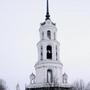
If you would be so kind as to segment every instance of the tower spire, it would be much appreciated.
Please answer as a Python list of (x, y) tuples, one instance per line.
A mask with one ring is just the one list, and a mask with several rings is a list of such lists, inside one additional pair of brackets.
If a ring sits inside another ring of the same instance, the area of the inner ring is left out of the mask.
[(49, 1), (47, 0), (47, 7), (46, 16), (46, 20), (50, 19), (49, 10)]

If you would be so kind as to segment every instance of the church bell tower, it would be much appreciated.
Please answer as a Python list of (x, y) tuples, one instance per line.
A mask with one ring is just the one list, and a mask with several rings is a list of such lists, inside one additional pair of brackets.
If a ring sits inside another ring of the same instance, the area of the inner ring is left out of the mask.
[[(27, 90), (40, 90), (41, 87), (41, 90), (48, 90), (43, 88), (52, 87), (61, 87), (64, 83), (66, 86), (67, 82), (67, 75), (62, 73), (63, 64), (61, 63), (60, 58), (60, 44), (57, 40), (56, 35), (57, 31), (56, 24), (51, 21), (49, 11), (49, 1), (47, 0), (47, 6), (45, 20), (43, 23), (41, 23), (39, 31), (40, 35), (40, 40), (37, 44), (38, 52), (38, 59), (35, 65), (35, 68), (36, 74), (33, 74), (33, 72), (30, 76), (30, 84), (31, 85), (27, 86)], [(56, 88), (55, 90), (57, 90)]]
[(56, 24), (51, 21), (49, 13), (49, 7), (48, 0), (47, 1), (47, 6), (46, 17), (45, 22), (41, 23), (40, 30), (39, 28), (40, 36), (40, 40), (37, 45), (38, 51), (38, 61), (35, 65), (36, 75), (36, 83), (44, 84), (45, 83), (58, 83), (58, 84), (62, 83), (62, 66), (63, 66), (61, 62), (60, 63), (60, 58), (59, 54), (60, 56), (59, 50), (60, 52), (59, 47), (60, 45), (56, 38), (57, 28), (56, 29)]

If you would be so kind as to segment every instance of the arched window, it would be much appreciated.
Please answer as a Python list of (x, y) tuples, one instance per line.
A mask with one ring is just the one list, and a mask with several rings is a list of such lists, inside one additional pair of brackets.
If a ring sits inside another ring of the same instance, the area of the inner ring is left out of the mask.
[(48, 45), (47, 48), (47, 59), (52, 59), (52, 46)]
[(50, 40), (51, 38), (51, 31), (48, 30), (47, 32), (47, 36)]
[(43, 46), (41, 46), (41, 60), (43, 60)]
[(53, 81), (53, 77), (52, 70), (48, 69), (47, 72), (47, 83), (52, 83)]

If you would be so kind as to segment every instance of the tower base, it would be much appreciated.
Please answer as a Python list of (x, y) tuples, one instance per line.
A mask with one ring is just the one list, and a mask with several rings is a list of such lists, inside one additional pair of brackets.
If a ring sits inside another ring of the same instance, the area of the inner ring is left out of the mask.
[(72, 87), (41, 87), (39, 88), (27, 88), (24, 90), (72, 90)]

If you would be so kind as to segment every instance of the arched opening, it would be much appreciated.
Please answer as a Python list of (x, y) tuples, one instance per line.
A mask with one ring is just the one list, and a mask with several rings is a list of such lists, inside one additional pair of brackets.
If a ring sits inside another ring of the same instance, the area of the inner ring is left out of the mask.
[(52, 70), (48, 69), (47, 72), (47, 83), (52, 83), (53, 81), (53, 77)]
[(52, 59), (52, 46), (48, 45), (47, 48), (47, 59)]
[(47, 32), (47, 36), (50, 40), (51, 38), (51, 31), (48, 30)]

